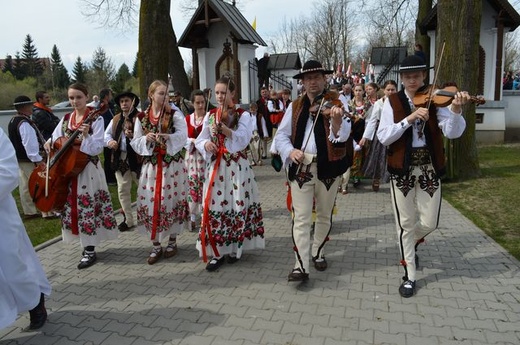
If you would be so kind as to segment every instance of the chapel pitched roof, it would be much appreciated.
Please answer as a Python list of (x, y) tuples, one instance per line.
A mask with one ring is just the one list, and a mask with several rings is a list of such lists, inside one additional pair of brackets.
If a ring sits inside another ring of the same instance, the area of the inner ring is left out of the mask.
[(264, 46), (268, 46), (265, 42), (237, 8), (237, 7), (222, 0), (207, 0), (200, 1), (199, 5), (178, 42), (179, 47), (192, 48), (196, 48), (209, 47), (209, 43), (207, 40), (207, 32), (212, 23), (223, 21), (229, 28), (232, 35), (239, 43), (251, 44), (255, 43)]
[(285, 53), (283, 54), (271, 54), (269, 57), (268, 69), (272, 70), (276, 70), (293, 69), (298, 70), (302, 68), (302, 64), (298, 53)]

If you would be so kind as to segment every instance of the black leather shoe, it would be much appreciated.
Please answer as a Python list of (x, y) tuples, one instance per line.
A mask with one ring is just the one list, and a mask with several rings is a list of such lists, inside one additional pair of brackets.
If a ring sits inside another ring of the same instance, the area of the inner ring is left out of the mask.
[(325, 271), (327, 268), (328, 267), (327, 262), (325, 259), (325, 257), (320, 258), (316, 257), (313, 257), (312, 260), (314, 262), (314, 266), (316, 270), (321, 271)]
[(416, 286), (416, 282), (414, 281), (408, 280), (404, 282), (403, 282), (399, 288), (399, 292), (402, 297), (407, 298), (411, 297), (414, 295)]
[(78, 269), (82, 269), (87, 268), (93, 265), (96, 261), (97, 260), (96, 253), (89, 254), (84, 251), (83, 254), (83, 256), (80, 262), (77, 267)]
[(47, 320), (47, 312), (45, 306), (45, 301), (43, 293), (42, 293), (40, 297), (40, 301), (39, 303), (36, 307), (29, 311), (30, 317), (30, 323), (26, 330), (35, 330), (40, 328), (44, 325)]
[(226, 255), (225, 258), (226, 256), (226, 262), (229, 264), (233, 264), (239, 261), (239, 260), (240, 259), (235, 256)]
[(307, 281), (309, 278), (309, 274), (307, 273), (303, 273), (300, 268), (296, 268), (292, 270), (292, 271), (288, 276), (288, 281)]
[(224, 256), (218, 259), (216, 258), (211, 259), (209, 263), (207, 264), (206, 269), (207, 271), (212, 272), (216, 270), (224, 263), (225, 258)]
[(360, 186), (361, 182), (359, 178), (354, 178), (353, 182), (353, 186), (356, 188)]
[(127, 223), (123, 221), (123, 222), (118, 225), (118, 228), (120, 232), (124, 232), (129, 230), (130, 228), (127, 224)]

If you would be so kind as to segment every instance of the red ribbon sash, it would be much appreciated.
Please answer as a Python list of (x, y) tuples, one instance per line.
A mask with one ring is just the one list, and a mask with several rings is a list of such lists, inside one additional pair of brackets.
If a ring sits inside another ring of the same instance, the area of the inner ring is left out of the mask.
[(200, 238), (202, 249), (203, 261), (207, 263), (206, 242), (205, 235), (207, 234), (211, 247), (215, 256), (219, 257), (220, 255), (216, 246), (215, 241), (212, 234), (209, 219), (209, 210), (211, 203), (212, 195), (212, 191), (214, 183), (220, 164), (223, 154), (227, 151), (224, 145), (225, 136), (221, 134), (217, 134), (218, 142), (218, 149), (214, 165), (213, 170), (210, 177), (208, 187), (204, 201), (202, 223), (202, 230), (200, 233)]

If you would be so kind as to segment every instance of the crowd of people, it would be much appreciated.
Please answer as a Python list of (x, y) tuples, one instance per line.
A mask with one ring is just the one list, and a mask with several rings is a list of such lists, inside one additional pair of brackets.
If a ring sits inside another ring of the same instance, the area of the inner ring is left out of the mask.
[[(336, 197), (348, 193), (349, 180), (357, 188), (363, 178), (371, 180), (373, 192), (379, 191), (380, 183), (389, 181), (401, 255), (405, 273), (398, 292), (405, 298), (415, 294), (418, 245), (437, 227), (441, 197), (441, 177), (445, 168), (441, 137), (458, 138), (466, 128), (461, 107), (469, 98), (466, 92), (458, 92), (448, 107), (414, 105), (414, 94), (424, 88), (427, 68), (423, 58), (413, 55), (402, 60), (400, 71), (403, 88), (399, 91), (395, 81), (389, 80), (380, 88), (376, 83), (331, 83), (333, 73), (317, 61), (308, 60), (294, 78), (300, 80), (305, 92), (292, 102), (289, 90), (274, 91), (262, 86), (259, 99), (246, 110), (235, 104), (235, 84), (230, 77), (222, 77), (213, 85), (217, 106), (210, 105), (208, 90), (194, 90), (188, 101), (176, 93), (169, 95), (167, 82), (156, 80), (150, 84), (144, 106), (133, 92), (123, 92), (114, 98), (110, 89), (100, 91), (99, 104), (89, 104), (89, 91), (85, 85), (76, 82), (68, 87), (68, 97), (75, 110), (58, 120), (48, 107), (49, 97), (45, 91), (36, 93), (36, 103), (26, 96), (17, 97), (14, 102), (17, 113), (9, 124), (9, 142), (1, 131), (2, 154), (2, 203), (14, 208), (10, 194), (16, 185), (11, 165), (17, 167), (23, 210), (26, 218), (37, 216), (60, 217), (64, 243), (79, 242), (82, 249), (77, 269), (86, 269), (97, 262), (96, 248), (104, 241), (117, 238), (118, 233), (136, 228), (152, 246), (146, 261), (150, 265), (178, 255), (177, 236), (186, 230), (198, 231), (196, 246), (208, 272), (217, 271), (224, 263), (235, 264), (246, 251), (265, 248), (265, 230), (260, 196), (253, 168), (271, 156), (274, 169), (285, 168), (290, 198), (291, 229), (295, 262), (286, 279), (299, 282), (308, 280), (311, 263), (318, 272), (328, 268), (325, 250), (332, 228)], [(31, 310), (31, 330), (41, 327), (47, 318), (43, 297), (50, 295), (50, 286), (32, 248), (29, 255), (9, 255), (13, 262), (8, 265), (0, 264), (2, 280), (17, 274), (32, 282), (23, 301), (15, 298), (17, 286), (2, 283), (11, 293), (1, 297), (11, 312), (0, 311), (0, 327), (7, 325), (19, 311)], [(9, 242), (10, 250), (27, 251), (27, 236), (17, 212), (6, 211), (11, 224), (2, 225), (2, 232), (16, 230)], [(124, 220), (117, 225), (108, 186), (108, 169), (114, 176)], [(60, 175), (61, 196), (52, 188), (48, 191), (41, 179), (48, 182)], [(137, 220), (133, 216), (130, 190), (137, 183)], [(104, 162), (99, 158), (105, 149)]]

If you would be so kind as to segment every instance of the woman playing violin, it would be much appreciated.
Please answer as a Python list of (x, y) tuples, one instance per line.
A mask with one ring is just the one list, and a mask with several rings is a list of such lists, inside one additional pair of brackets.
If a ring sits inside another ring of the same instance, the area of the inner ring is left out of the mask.
[(388, 146), (387, 155), (387, 167), (391, 175), (390, 188), (394, 207), (401, 259), (405, 274), (399, 290), (400, 295), (406, 298), (414, 295), (416, 287), (416, 271), (418, 263), (417, 248), (427, 235), (437, 228), (441, 203), (441, 177), (445, 171), (445, 159), (442, 135), (451, 140), (460, 137), (465, 129), (465, 121), (462, 115), (462, 107), (470, 98), (467, 92), (456, 92), (449, 106), (439, 107), (432, 102), (428, 109), (424, 106), (415, 106), (413, 101), (418, 92), (425, 88), (424, 83), (427, 73), (427, 66), (420, 57), (413, 55), (405, 58), (400, 65), (400, 78), (405, 89), (389, 96), (383, 107), (380, 124), (377, 133), (378, 138), (383, 145)]
[[(62, 214), (62, 235), (64, 243), (71, 243), (79, 238), (80, 243), (83, 248), (82, 257), (78, 265), (78, 269), (86, 268), (94, 264), (97, 258), (95, 248), (102, 240), (113, 239), (117, 238), (116, 222), (103, 168), (98, 156), (103, 151), (104, 143), (104, 121), (100, 115), (90, 124), (86, 122), (88, 115), (95, 109), (87, 106), (88, 91), (85, 85), (76, 82), (68, 87), (68, 98), (74, 108), (73, 112), (64, 116), (56, 127), (51, 138), (53, 142), (62, 137), (70, 137), (74, 132), (79, 131), (79, 135), (75, 140), (79, 142), (79, 150), (90, 157), (86, 166), (77, 176), (73, 177), (69, 185), (67, 200)], [(45, 145), (50, 148), (50, 139)]]
[(206, 261), (208, 256), (212, 256), (205, 269), (211, 272), (219, 268), (225, 261), (229, 264), (236, 263), (241, 257), (243, 251), (255, 249), (263, 249), (265, 245), (263, 219), (258, 189), (253, 170), (250, 165), (247, 156), (247, 149), (252, 136), (252, 122), (249, 113), (240, 108), (235, 108), (233, 101), (235, 94), (235, 84), (227, 77), (222, 77), (216, 81), (214, 91), (219, 107), (210, 111), (204, 118), (202, 131), (196, 139), (195, 145), (206, 161), (206, 175), (203, 191), (203, 197), (204, 203), (202, 227), (199, 233), (199, 238), (196, 245), (201, 257)]
[[(168, 258), (175, 256), (178, 250), (176, 240), (178, 234), (184, 231), (187, 227), (189, 216), (187, 197), (187, 185), (186, 178), (187, 172), (184, 162), (185, 146), (187, 138), (187, 126), (185, 118), (180, 110), (173, 110), (168, 103), (168, 94), (166, 81), (156, 80), (148, 87), (149, 106), (144, 112), (144, 116), (136, 121), (134, 127), (134, 136), (130, 144), (135, 152), (143, 157), (143, 161), (139, 181), (137, 201), (137, 213), (138, 231), (143, 234), (151, 241), (153, 246), (147, 260), (148, 265), (155, 264), (161, 257)], [(164, 251), (160, 243), (168, 239), (168, 243)]]

